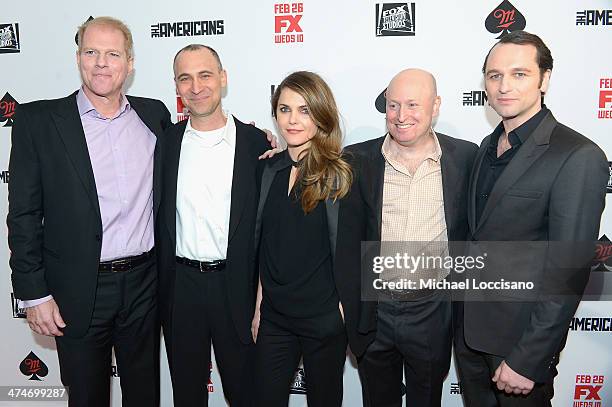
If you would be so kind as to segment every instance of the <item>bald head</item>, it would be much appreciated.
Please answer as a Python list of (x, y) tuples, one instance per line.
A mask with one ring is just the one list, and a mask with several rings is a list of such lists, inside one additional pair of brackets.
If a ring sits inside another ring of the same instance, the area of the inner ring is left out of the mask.
[(436, 81), (433, 75), (429, 72), (421, 69), (412, 68), (410, 69), (405, 69), (394, 76), (388, 85), (387, 92), (391, 89), (397, 87), (399, 91), (408, 88), (412, 88), (419, 89), (425, 95), (429, 95), (433, 100), (437, 95), (437, 88)]
[(438, 115), (441, 100), (437, 94), (436, 81), (432, 74), (424, 70), (418, 69), (406, 69), (395, 75), (388, 85), (385, 95), (386, 101), (386, 107), (387, 127), (391, 136), (395, 141), (404, 146), (416, 145), (427, 142), (427, 136), (430, 132), (433, 118)]

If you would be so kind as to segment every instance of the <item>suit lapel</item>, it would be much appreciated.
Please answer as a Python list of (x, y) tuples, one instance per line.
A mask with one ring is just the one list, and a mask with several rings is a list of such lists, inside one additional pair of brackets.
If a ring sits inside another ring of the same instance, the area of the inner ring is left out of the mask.
[(78, 109), (76, 102), (76, 92), (68, 97), (63, 99), (62, 102), (52, 114), (58, 133), (72, 162), (76, 172), (83, 185), (92, 204), (95, 209), (98, 216), (100, 216), (100, 211), (92, 165), (90, 159), (84, 132)]
[(548, 149), (551, 134), (557, 123), (551, 113), (548, 113), (531, 135), (520, 148), (516, 154), (511, 160), (496, 182), (491, 192), (477, 226), (476, 231), (484, 224), (486, 220), (501, 198), (545, 151)]
[(438, 135), (438, 139), (442, 152), (441, 159), (441, 166), (442, 186), (444, 206), (445, 218), (447, 229), (447, 238), (449, 241), (453, 240), (451, 234), (453, 222), (456, 218), (455, 213), (456, 210), (455, 199), (458, 193), (457, 188), (464, 184), (459, 177), (461, 173), (457, 164), (455, 154), (455, 146), (451, 143), (442, 135)]
[[(257, 251), (260, 239), (262, 218), (263, 214), (263, 209), (273, 181), (277, 171), (284, 166), (283, 161), (280, 156), (271, 164), (266, 164), (263, 170), (257, 212), (255, 231), (255, 250)], [(279, 154), (287, 154), (285, 151)]]
[(257, 171), (255, 167), (256, 163), (250, 153), (249, 147), (250, 143), (248, 139), (249, 135), (245, 127), (231, 116), (227, 120), (234, 120), (236, 127), (236, 138), (231, 195), (230, 216), (228, 242), (230, 242), (237, 229), (244, 208), (249, 195), (255, 187), (253, 174)]
[(371, 177), (369, 181), (370, 191), (370, 196), (372, 196), (377, 228), (376, 230), (377, 236), (374, 240), (380, 240), (382, 236), (382, 218), (383, 196), (384, 177), (385, 167), (385, 161), (383, 156), (381, 150), (385, 137), (382, 137), (378, 143), (374, 143), (370, 156), (370, 163), (366, 163), (366, 165), (371, 165), (372, 169), (369, 173)]
[(470, 181), (468, 189), (468, 219), (470, 231), (475, 232), (476, 228), (476, 187), (481, 167), (491, 136), (487, 136), (483, 141), (477, 153), (473, 166), (472, 173), (470, 176)]
[(172, 127), (172, 130), (164, 142), (168, 147), (165, 152), (164, 160), (167, 165), (165, 176), (169, 177), (165, 181), (166, 188), (164, 192), (164, 199), (167, 204), (165, 205), (166, 211), (166, 220), (171, 238), (173, 239), (173, 243), (172, 247), (176, 247), (176, 213), (177, 191), (178, 171), (182, 141), (187, 122), (186, 120)]

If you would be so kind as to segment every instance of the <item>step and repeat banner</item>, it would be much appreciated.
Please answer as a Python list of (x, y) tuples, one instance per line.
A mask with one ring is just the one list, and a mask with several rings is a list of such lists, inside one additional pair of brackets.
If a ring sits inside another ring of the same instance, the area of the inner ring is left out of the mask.
[[(434, 1), (388, 2), (368, 0), (222, 1), (198, 0), (133, 2), (110, 0), (103, 2), (27, 0), (3, 4), (0, 18), (0, 216), (5, 219), (7, 208), (8, 163), (12, 117), (16, 106), (33, 100), (63, 97), (81, 86), (75, 58), (77, 27), (90, 17), (109, 15), (124, 20), (133, 32), (135, 47), (135, 72), (128, 82), (127, 94), (162, 99), (177, 121), (185, 117), (173, 83), (172, 60), (177, 50), (190, 43), (202, 43), (216, 48), (228, 73), (228, 88), (222, 104), (240, 119), (275, 131), (268, 102), (275, 86), (293, 70), (310, 70), (319, 73), (331, 86), (341, 112), (347, 145), (385, 134), (384, 107), (375, 102), (394, 74), (407, 67), (420, 67), (435, 74), (442, 103), (435, 130), (478, 143), (499, 123), (499, 118), (487, 103), (481, 69), (486, 52), (505, 32), (522, 29), (539, 34), (552, 51), (555, 63), (546, 103), (558, 120), (597, 142), (610, 158), (612, 155), (612, 7), (610, 0), (526, 0)], [(612, 407), (612, 302), (584, 300), (571, 324), (567, 345), (561, 357), (555, 388), (554, 406)], [(8, 263), (9, 251), (6, 243), (0, 249), (0, 322), (3, 334), (0, 343), (0, 386), (61, 385), (54, 340), (32, 334), (12, 294)], [(612, 210), (607, 208), (603, 217), (598, 248), (589, 289), (596, 293), (612, 278), (612, 245), (606, 234), (612, 235)], [(360, 387), (354, 357), (346, 356), (344, 406), (361, 406)], [(225, 406), (220, 379), (214, 362), (194, 361), (193, 369), (210, 369), (212, 373), (208, 386), (212, 406)], [(444, 386), (443, 406), (461, 406), (461, 387), (453, 366)], [(299, 368), (291, 390), (290, 406), (305, 406), (308, 379)], [(172, 406), (170, 381), (165, 356), (162, 352), (162, 406)], [(121, 405), (119, 378), (113, 368), (112, 406)], [(5, 223), (0, 223), (0, 234), (6, 234)]]

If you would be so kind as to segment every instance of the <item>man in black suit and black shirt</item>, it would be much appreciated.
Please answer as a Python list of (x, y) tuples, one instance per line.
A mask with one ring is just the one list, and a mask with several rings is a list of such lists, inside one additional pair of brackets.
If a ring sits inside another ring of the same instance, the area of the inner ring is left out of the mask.
[[(515, 31), (505, 36), (489, 51), (483, 67), (489, 104), (501, 117), (502, 121), (492, 134), (484, 139), (478, 152), (471, 177), (469, 195), (469, 223), (473, 243), (506, 241), (508, 257), (496, 271), (504, 280), (512, 280), (521, 275), (536, 283), (530, 301), (513, 300), (501, 301), (497, 295), (484, 293), (486, 302), (465, 300), (464, 316), (458, 315), (459, 329), (455, 339), (457, 363), (466, 405), (479, 407), (508, 406), (550, 406), (559, 353), (563, 348), (571, 319), (575, 312), (588, 279), (592, 254), (587, 244), (596, 241), (602, 212), (605, 204), (605, 188), (609, 175), (606, 157), (599, 147), (582, 135), (556, 121), (542, 101), (549, 84), (553, 61), (550, 51), (538, 36), (522, 31)], [(509, 242), (540, 242), (549, 245), (547, 251), (535, 257), (525, 244), (521, 250), (509, 252), (514, 245)]]
[(205, 45), (190, 45), (177, 52), (174, 63), (176, 89), (189, 111), (190, 118), (168, 129), (164, 145), (164, 154), (162, 216), (158, 225), (160, 241), (160, 290), (162, 323), (172, 378), (175, 406), (202, 406), (208, 403), (207, 387), (212, 343), (225, 397), (233, 407), (243, 405), (249, 402), (249, 375), (247, 361), (253, 346), (251, 323), (254, 314), (257, 279), (255, 271), (254, 230), (262, 169), (257, 158), (269, 148), (265, 134), (251, 125), (246, 125), (221, 108), (222, 92), (227, 83), (227, 76), (216, 51)]

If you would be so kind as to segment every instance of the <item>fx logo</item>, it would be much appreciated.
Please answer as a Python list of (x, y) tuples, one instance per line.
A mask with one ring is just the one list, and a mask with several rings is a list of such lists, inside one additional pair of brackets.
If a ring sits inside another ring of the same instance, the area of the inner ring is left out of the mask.
[(288, 33), (293, 32), (303, 32), (302, 28), (300, 27), (299, 22), (303, 16), (299, 14), (294, 16), (292, 15), (285, 15), (275, 16), (275, 33), (279, 33), (284, 32)]
[(575, 388), (574, 400), (601, 400), (599, 393), (600, 389), (604, 386), (600, 385), (576, 385)]
[(608, 106), (605, 105), (612, 103), (612, 90), (600, 90), (599, 101), (599, 107), (600, 109), (604, 109)]

